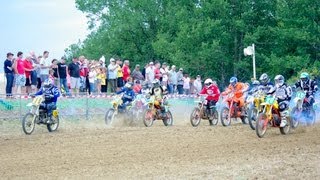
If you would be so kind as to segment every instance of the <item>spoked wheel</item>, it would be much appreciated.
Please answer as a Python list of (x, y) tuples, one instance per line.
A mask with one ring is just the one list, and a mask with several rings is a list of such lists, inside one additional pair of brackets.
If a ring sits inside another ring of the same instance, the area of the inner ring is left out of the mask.
[(47, 128), (49, 132), (53, 132), (57, 130), (59, 126), (59, 116), (54, 117), (53, 115), (52, 117), (52, 123), (51, 124), (47, 124)]
[[(280, 127), (280, 131), (282, 135), (285, 135), (289, 133), (290, 132), (291, 122), (288, 123), (290, 124), (286, 123), (288, 124), (284, 127)], [(287, 117), (287, 122), (290, 121), (291, 121), (291, 119)]]
[(256, 130), (255, 128), (257, 136), (261, 138), (264, 136), (267, 130), (268, 126), (268, 119), (266, 114), (264, 113), (260, 113), (258, 116), (256, 124)]
[(166, 114), (166, 118), (164, 119), (163, 120), (164, 125), (167, 126), (172, 126), (173, 124), (173, 118), (172, 114), (170, 110), (168, 110)]
[(256, 108), (252, 107), (251, 107), (248, 112), (248, 121), (250, 126), (252, 130), (255, 130), (256, 126), (256, 124), (258, 116), (258, 110)]
[(143, 122), (146, 127), (151, 127), (153, 125), (154, 117), (153, 113), (151, 109), (146, 109), (143, 117)]
[(314, 109), (311, 109), (309, 113), (309, 118), (307, 120), (307, 125), (310, 126), (315, 124), (316, 118), (316, 114)]
[(105, 117), (105, 121), (106, 125), (111, 125), (115, 117), (115, 109), (111, 108), (106, 112)]
[(196, 127), (200, 124), (201, 120), (201, 114), (200, 109), (196, 107), (192, 112), (190, 116), (190, 121), (192, 126), (195, 127)]
[(215, 109), (212, 116), (209, 117), (209, 122), (210, 126), (213, 126), (218, 124), (218, 122), (219, 116), (218, 118), (219, 115), (217, 110)]
[(291, 112), (291, 117), (290, 115), (291, 119), (290, 124), (293, 129), (297, 128), (299, 124), (299, 118), (301, 117), (302, 111), (303, 110), (300, 110), (296, 107), (294, 107)]
[(33, 130), (34, 132), (35, 126), (35, 120), (37, 116), (31, 113), (27, 113), (23, 118), (22, 122), (22, 126), (24, 133), (28, 135), (32, 134)]
[(229, 126), (231, 123), (231, 117), (229, 115), (229, 108), (227, 107), (223, 107), (220, 114), (221, 122), (223, 126)]

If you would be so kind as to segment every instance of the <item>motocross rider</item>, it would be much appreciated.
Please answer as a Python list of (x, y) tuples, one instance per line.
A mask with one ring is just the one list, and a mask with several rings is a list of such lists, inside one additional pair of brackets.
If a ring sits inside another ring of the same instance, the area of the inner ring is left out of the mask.
[(209, 112), (211, 116), (213, 115), (212, 106), (215, 106), (219, 99), (220, 95), (220, 91), (218, 87), (213, 83), (212, 79), (208, 78), (210, 79), (206, 79), (204, 83), (204, 87), (199, 94), (200, 95), (207, 95), (206, 99), (207, 101), (206, 107)]
[(161, 82), (157, 79), (154, 79), (152, 83), (153, 87), (151, 89), (150, 95), (153, 96), (154, 94), (155, 98), (155, 102), (154, 103), (155, 107), (160, 107), (161, 112), (161, 116), (164, 117), (166, 116), (165, 107), (164, 105), (167, 105), (168, 102), (167, 102), (165, 97), (162, 96), (167, 94), (167, 92), (166, 88), (161, 86), (160, 83)]
[(41, 104), (39, 108), (40, 109), (48, 110), (47, 111), (49, 117), (47, 122), (48, 124), (52, 123), (52, 113), (56, 108), (56, 106), (57, 100), (60, 95), (59, 89), (55, 86), (54, 87), (53, 83), (51, 79), (46, 79), (43, 83), (43, 85), (39, 90), (38, 92), (30, 96), (32, 96), (32, 97), (40, 95), (44, 95), (45, 101), (41, 103)]
[(318, 88), (316, 81), (310, 79), (310, 77), (308, 73), (306, 72), (302, 72), (300, 76), (300, 80), (294, 84), (296, 85), (292, 86), (296, 89), (296, 88), (300, 88), (302, 90), (306, 92), (306, 96), (308, 100), (308, 106), (311, 106), (312, 108), (314, 101), (315, 103), (314, 96), (315, 92), (319, 89)]
[(270, 80), (269, 76), (265, 73), (263, 73), (260, 77), (259, 79), (260, 83), (259, 90), (262, 90), (266, 95), (274, 86), (272, 82), (270, 82)]
[(260, 82), (258, 80), (254, 80), (252, 83), (252, 86), (248, 92), (249, 95), (251, 95), (258, 91), (260, 88)]
[(275, 96), (277, 99), (279, 106), (279, 108), (281, 119), (280, 127), (284, 127), (287, 125), (287, 121), (286, 119), (289, 114), (288, 112), (289, 104), (292, 94), (292, 88), (285, 83), (285, 78), (281, 75), (277, 75), (274, 80), (275, 80), (275, 86), (266, 94), (275, 94)]
[(249, 88), (250, 87), (246, 84), (241, 82), (238, 82), (238, 79), (235, 77), (231, 77), (229, 83), (230, 81), (230, 85), (227, 88), (227, 89), (221, 94), (225, 96), (226, 95), (233, 92), (234, 94), (234, 102), (239, 104), (239, 108), (241, 108), (241, 116), (245, 116), (246, 114), (245, 108), (244, 106), (244, 102), (245, 98), (244, 94)]
[(133, 90), (133, 83), (129, 82), (127, 82), (124, 87), (122, 87), (118, 92), (117, 90), (116, 94), (120, 94), (123, 93), (122, 100), (123, 101), (121, 105), (119, 106), (119, 110), (125, 110), (127, 105), (133, 101), (135, 97), (135, 94)]

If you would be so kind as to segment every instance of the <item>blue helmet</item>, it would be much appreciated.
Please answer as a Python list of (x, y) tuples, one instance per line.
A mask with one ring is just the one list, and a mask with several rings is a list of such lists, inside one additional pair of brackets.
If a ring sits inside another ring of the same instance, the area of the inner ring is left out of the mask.
[(235, 77), (231, 77), (230, 80), (230, 84), (233, 86), (235, 86), (238, 81), (239, 80)]

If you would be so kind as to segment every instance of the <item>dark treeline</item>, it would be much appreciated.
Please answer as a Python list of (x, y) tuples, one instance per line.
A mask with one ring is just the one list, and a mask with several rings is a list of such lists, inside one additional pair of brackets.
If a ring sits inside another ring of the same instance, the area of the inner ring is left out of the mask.
[(231, 76), (236, 75), (243, 81), (249, 81), (252, 77), (252, 64), (251, 57), (246, 57), (242, 54), (244, 48), (254, 43), (256, 47), (257, 75), (266, 72), (273, 76), (280, 73), (292, 81), (302, 70), (307, 70), (314, 76), (319, 76), (320, 62), (320, 1), (307, 0), (183, 0), (76, 0), (76, 7), (87, 15), (89, 19), (88, 24), (92, 32), (84, 41), (71, 45), (66, 51), (67, 57), (83, 55), (90, 59), (98, 59), (104, 54), (107, 58), (118, 57), (131, 60), (134, 64), (142, 64), (151, 60), (158, 60), (182, 67), (193, 76), (197, 74), (216, 79), (220, 85), (225, 85)]

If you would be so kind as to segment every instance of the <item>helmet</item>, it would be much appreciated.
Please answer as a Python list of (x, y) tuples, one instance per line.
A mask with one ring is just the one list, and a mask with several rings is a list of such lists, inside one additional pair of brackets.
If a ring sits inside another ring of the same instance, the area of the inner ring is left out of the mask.
[(43, 88), (46, 89), (51, 89), (49, 88), (53, 87), (53, 83), (51, 79), (46, 79), (43, 83)]
[(131, 89), (133, 88), (133, 83), (129, 82), (128, 81), (125, 85), (126, 88)]
[(261, 84), (266, 85), (268, 83), (269, 83), (270, 80), (268, 75), (265, 73), (263, 73), (260, 77), (259, 79), (261, 83)]
[(309, 80), (309, 74), (307, 72), (303, 72), (302, 74), (301, 72), (300, 79), (304, 82), (305, 82)]
[(284, 83), (285, 79), (282, 75), (278, 75), (274, 78), (275, 82), (275, 85), (278, 87), (282, 86)]
[(230, 84), (233, 86), (235, 86), (238, 81), (239, 80), (235, 77), (231, 77), (230, 80)]
[(204, 85), (209, 87), (212, 83), (213, 85), (213, 83), (212, 79), (208, 78), (210, 79), (206, 79), (204, 83)]
[(159, 87), (160, 85), (160, 81), (158, 79), (154, 79), (152, 83), (153, 85), (153, 87)]
[(252, 85), (256, 86), (261, 84), (260, 83), (258, 80), (254, 80), (252, 83)]

